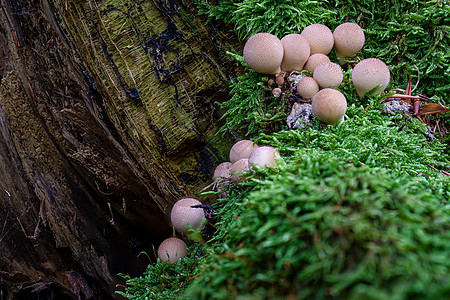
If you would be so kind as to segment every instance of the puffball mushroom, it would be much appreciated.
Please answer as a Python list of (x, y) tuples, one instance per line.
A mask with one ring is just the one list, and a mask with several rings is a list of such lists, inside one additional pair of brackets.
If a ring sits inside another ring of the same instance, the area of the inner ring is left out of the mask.
[(187, 254), (187, 246), (185, 242), (180, 239), (173, 237), (165, 239), (159, 246), (158, 249), (158, 254), (159, 258), (163, 261), (167, 261), (169, 263), (167, 264), (172, 264), (176, 262), (179, 258), (185, 257)]
[(199, 229), (205, 220), (204, 212), (202, 208), (193, 208), (192, 206), (203, 204), (201, 202), (193, 198), (182, 198), (176, 202), (172, 208), (171, 215), (171, 220), (172, 224), (177, 231), (187, 234), (189, 232), (189, 228)]
[(249, 140), (241, 140), (237, 142), (232, 146), (232, 147), (229, 154), (230, 158), (230, 162), (233, 164), (239, 160), (243, 158), (247, 158), (248, 159), (253, 150), (258, 147), (258, 146), (251, 141)]
[(333, 87), (338, 87), (342, 83), (343, 77), (343, 73), (341, 68), (338, 64), (331, 62), (325, 62), (318, 65), (315, 69), (312, 77), (316, 80), (320, 87), (324, 88)]
[(276, 167), (277, 165), (276, 161), (275, 160), (278, 155), (279, 158), (280, 154), (279, 151), (273, 147), (269, 146), (261, 146), (254, 150), (251, 154), (248, 160), (250, 166), (255, 165), (260, 166), (258, 167), (264, 168), (267, 166)]
[(340, 121), (344, 115), (347, 109), (347, 102), (345, 97), (340, 91), (330, 88), (326, 88), (321, 90), (317, 93), (313, 99), (312, 104), (312, 108), (315, 115), (318, 119), (327, 124), (333, 125)]
[(228, 179), (232, 176), (231, 175), (230, 171), (232, 164), (231, 162), (223, 162), (216, 167), (214, 172), (213, 179), (216, 181), (220, 181), (224, 179)]
[(284, 55), (283, 45), (279, 39), (274, 35), (262, 32), (263, 33), (256, 33), (248, 39), (244, 47), (243, 52), (244, 59), (248, 66), (256, 72), (264, 74), (277, 74), (281, 72), (280, 66)]
[(281, 96), (282, 92), (283, 91), (279, 88), (274, 88), (272, 91), (273, 96), (277, 98)]
[(364, 45), (365, 41), (365, 36), (362, 28), (358, 25), (354, 23), (349, 22), (347, 23), (343, 23), (336, 27), (333, 33), (334, 41), (334, 46), (336, 53), (337, 57), (347, 57), (352, 56), (362, 49)]
[(334, 43), (333, 33), (331, 31), (328, 27), (322, 24), (313, 24), (306, 27), (301, 33), (301, 34), (308, 42), (310, 46), (311, 51), (311, 55), (317, 53), (328, 54), (332, 50)]
[(307, 40), (299, 34), (288, 34), (281, 39), (284, 51), (284, 55), (281, 64), (281, 70), (283, 71), (290, 72), (294, 70), (301, 71), (305, 63), (308, 59), (310, 55), (310, 47)]
[(304, 99), (308, 99), (312, 98), (316, 95), (319, 90), (319, 86), (317, 82), (314, 78), (308, 76), (304, 76), (297, 84), (297, 85), (296, 89), (298, 94)]
[(244, 182), (246, 179), (243, 173), (236, 173), (239, 172), (249, 170), (249, 159), (247, 158), (242, 158), (234, 163), (231, 168), (230, 172), (231, 174), (231, 178), (233, 182), (238, 183)]
[(314, 72), (315, 68), (320, 64), (326, 62), (330, 62), (330, 60), (328, 56), (324, 54), (320, 53), (316, 53), (316, 54), (311, 55), (307, 61), (304, 67), (305, 70), (312, 72)]
[(369, 58), (363, 60), (356, 64), (352, 72), (352, 81), (356, 89), (357, 93), (360, 97), (364, 96), (366, 93), (380, 85), (382, 85), (372, 94), (381, 94), (389, 83), (390, 79), (390, 73), (389, 69), (386, 64), (382, 61), (376, 58)]

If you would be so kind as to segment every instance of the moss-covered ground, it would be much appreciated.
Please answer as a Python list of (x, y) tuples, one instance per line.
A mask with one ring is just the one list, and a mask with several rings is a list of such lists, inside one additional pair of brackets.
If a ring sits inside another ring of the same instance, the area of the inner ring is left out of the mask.
[[(385, 96), (358, 98), (349, 80), (351, 72), (347, 69), (340, 90), (346, 95), (349, 106), (344, 123), (326, 127), (316, 121), (305, 129), (290, 130), (285, 122), (290, 103), (284, 98), (273, 98), (266, 86), (267, 78), (250, 70), (231, 84), (231, 100), (222, 104), (228, 110), (223, 131), (232, 131), (261, 145), (272, 145), (282, 153), (277, 168), (259, 169), (252, 173), (250, 182), (239, 185), (228, 184), (229, 194), (214, 204), (220, 218), (214, 238), (190, 245), (191, 254), (172, 266), (159, 262), (150, 265), (142, 277), (128, 278), (127, 288), (119, 293), (130, 299), (430, 299), (450, 299), (450, 186), (448, 144), (445, 129), (448, 125), (448, 115), (440, 114), (430, 118), (436, 139), (431, 138), (430, 130), (416, 119), (407, 115), (386, 113), (378, 102)], [(243, 41), (256, 32), (270, 32), (280, 37), (288, 33), (298, 32), (312, 23), (322, 23), (333, 29), (343, 21), (357, 22), (366, 33), (366, 44), (357, 60), (376, 56), (388, 64), (392, 77), (388, 89), (405, 88), (409, 73), (418, 86), (414, 93), (421, 93), (445, 105), (450, 105), (450, 1), (332, 1), (220, 0), (214, 5), (198, 0), (199, 11), (209, 17), (211, 22), (225, 22), (231, 24)], [(241, 53), (233, 53), (235, 58), (242, 61)]]

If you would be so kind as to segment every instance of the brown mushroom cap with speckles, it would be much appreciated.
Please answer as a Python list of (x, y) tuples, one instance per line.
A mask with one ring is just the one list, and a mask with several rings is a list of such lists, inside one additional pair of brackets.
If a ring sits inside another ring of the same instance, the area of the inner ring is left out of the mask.
[(324, 62), (317, 66), (314, 71), (313, 77), (317, 82), (321, 88), (338, 87), (342, 83), (343, 77), (343, 73), (341, 68), (338, 64), (331, 62)]
[(328, 56), (324, 54), (320, 53), (316, 53), (316, 54), (311, 55), (308, 59), (304, 67), (305, 70), (312, 72), (314, 72), (315, 68), (320, 64), (326, 62), (330, 62), (330, 60)]
[(313, 99), (312, 106), (313, 111), (316, 117), (323, 122), (327, 124), (332, 125), (336, 124), (344, 115), (347, 109), (347, 102), (345, 97), (340, 91), (330, 88), (326, 88), (321, 90), (317, 93)]
[(172, 264), (176, 262), (179, 258), (185, 257), (187, 254), (187, 246), (185, 242), (180, 239), (173, 237), (171, 237), (166, 239), (162, 242), (158, 248), (158, 254), (159, 258), (163, 261), (167, 261), (169, 263), (167, 264)]
[(314, 78), (307, 76), (306, 76), (301, 79), (298, 81), (296, 89), (298, 94), (304, 99), (310, 99), (314, 97), (317, 93), (319, 90), (319, 86), (317, 82)]
[(311, 51), (311, 55), (317, 53), (328, 54), (332, 49), (334, 44), (334, 40), (333, 35), (330, 29), (326, 26), (322, 24), (313, 24), (306, 27), (301, 33), (301, 34), (308, 42), (310, 46)]
[(353, 55), (360, 51), (364, 45), (365, 41), (365, 36), (362, 28), (358, 25), (354, 23), (344, 23), (336, 27), (333, 33), (334, 41), (334, 46), (336, 53), (337, 57), (348, 57)]
[(307, 40), (299, 34), (288, 34), (281, 39), (284, 51), (283, 59), (281, 65), (281, 70), (283, 71), (290, 72), (294, 70), (301, 71), (305, 63), (310, 55), (310, 47)]
[(281, 71), (280, 66), (283, 59), (284, 52), (282, 43), (276, 36), (271, 34), (262, 32), (263, 33), (258, 33), (250, 37), (245, 44), (243, 51), (244, 60), (250, 68), (259, 73), (266, 74), (276, 74)]
[(389, 69), (385, 63), (379, 59), (375, 58), (369, 58), (363, 60), (356, 64), (352, 72), (352, 81), (359, 96), (362, 97), (371, 90), (381, 85), (373, 94), (381, 94), (385, 89), (389, 83), (390, 79), (390, 73)]
[(233, 164), (237, 161), (243, 158), (248, 158), (255, 148), (259, 147), (251, 141), (249, 140), (240, 140), (234, 144), (230, 150), (229, 156), (230, 158), (230, 162)]
[(203, 204), (201, 202), (193, 198), (184, 198), (177, 201), (172, 208), (171, 213), (171, 221), (174, 228), (178, 231), (186, 234), (189, 232), (189, 228), (199, 229), (202, 224), (205, 220), (204, 212), (202, 208), (193, 208), (192, 206)]
[(239, 172), (249, 170), (249, 165), (248, 158), (242, 158), (234, 163), (232, 166), (230, 170), (231, 176), (232, 181), (236, 183), (240, 183), (245, 181), (246, 179), (245, 174)]
[(277, 167), (276, 158), (281, 156), (280, 155), (279, 151), (275, 148), (270, 146), (261, 146), (254, 150), (250, 156), (248, 161), (250, 166), (256, 165), (262, 168), (266, 168), (266, 166)]
[(230, 169), (232, 165), (232, 163), (230, 162), (223, 162), (216, 167), (214, 172), (213, 179), (217, 181), (230, 178)]

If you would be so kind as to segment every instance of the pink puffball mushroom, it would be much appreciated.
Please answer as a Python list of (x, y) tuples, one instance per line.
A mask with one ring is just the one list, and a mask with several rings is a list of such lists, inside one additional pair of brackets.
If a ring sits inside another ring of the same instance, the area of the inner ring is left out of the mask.
[(324, 54), (320, 53), (316, 53), (316, 54), (311, 55), (307, 61), (304, 67), (305, 70), (312, 72), (314, 72), (315, 68), (320, 64), (326, 62), (330, 62), (330, 60), (328, 56)]
[(283, 59), (281, 65), (281, 70), (283, 71), (290, 72), (294, 70), (301, 71), (305, 63), (308, 59), (310, 55), (310, 47), (307, 40), (299, 34), (288, 34), (281, 39), (284, 51)]
[(310, 46), (311, 51), (311, 55), (318, 53), (327, 54), (332, 50), (334, 43), (333, 33), (331, 31), (328, 27), (322, 24), (313, 24), (306, 27), (301, 33), (301, 34), (308, 42)]
[(331, 62), (324, 62), (317, 66), (314, 71), (313, 77), (317, 82), (321, 88), (335, 87), (339, 87), (343, 80), (343, 73), (341, 68), (338, 64)]
[(233, 164), (237, 161), (243, 158), (249, 158), (250, 155), (258, 146), (251, 141), (249, 140), (240, 140), (233, 145), (229, 153), (230, 161)]
[(355, 23), (349, 23), (343, 23), (336, 27), (333, 33), (334, 41), (334, 46), (336, 53), (337, 57), (348, 57), (352, 56), (362, 49), (364, 45), (365, 41), (365, 36), (363, 30), (360, 26)]
[(313, 99), (312, 106), (313, 111), (316, 117), (323, 122), (329, 125), (334, 125), (341, 120), (345, 113), (347, 109), (347, 102), (345, 97), (340, 91), (330, 88), (326, 88), (321, 90), (317, 93)]
[(319, 86), (317, 82), (314, 78), (308, 76), (304, 76), (297, 84), (297, 85), (296, 89), (298, 94), (304, 99), (310, 99), (314, 97), (317, 93), (319, 90)]
[(281, 96), (282, 94), (282, 90), (279, 88), (274, 88), (272, 91), (273, 96), (277, 98)]
[(218, 182), (223, 180), (225, 179), (229, 179), (231, 176), (230, 170), (232, 165), (232, 163), (230, 162), (224, 162), (220, 164), (215, 168), (215, 169), (213, 177), (213, 180)]
[(376, 58), (369, 58), (363, 60), (356, 64), (352, 72), (352, 81), (356, 89), (358, 95), (362, 97), (371, 90), (381, 85), (373, 94), (381, 94), (385, 89), (389, 83), (390, 79), (390, 73), (389, 69), (386, 64), (382, 61)]
[(241, 173), (236, 173), (239, 172), (249, 170), (249, 163), (247, 158), (242, 158), (233, 164), (230, 171), (231, 173), (231, 178), (234, 183), (240, 183), (245, 181), (246, 180), (245, 175)]
[(254, 150), (251, 154), (248, 161), (249, 161), (250, 166), (252, 165), (256, 165), (262, 168), (265, 168), (266, 166), (277, 167), (277, 164), (275, 159), (280, 156), (280, 154), (278, 150), (273, 147), (269, 146), (261, 146)]
[(205, 220), (204, 212), (202, 208), (194, 208), (190, 206), (193, 206), (202, 204), (201, 202), (193, 198), (182, 198), (175, 203), (172, 209), (171, 214), (171, 220), (172, 224), (176, 230), (185, 234), (189, 233), (189, 228), (199, 229), (202, 225)]
[(159, 246), (158, 249), (158, 254), (159, 258), (163, 261), (167, 261), (169, 263), (167, 264), (172, 264), (178, 261), (178, 259), (186, 256), (187, 254), (187, 246), (185, 242), (180, 239), (173, 237), (165, 239)]
[(244, 47), (243, 52), (244, 59), (248, 66), (256, 72), (264, 74), (277, 74), (281, 72), (280, 66), (284, 55), (283, 45), (279, 39), (274, 35), (262, 32), (263, 33), (256, 33), (248, 39)]
[(279, 74), (276, 78), (276, 82), (279, 87), (281, 87), (285, 82), (284, 76), (280, 74), (280, 76)]

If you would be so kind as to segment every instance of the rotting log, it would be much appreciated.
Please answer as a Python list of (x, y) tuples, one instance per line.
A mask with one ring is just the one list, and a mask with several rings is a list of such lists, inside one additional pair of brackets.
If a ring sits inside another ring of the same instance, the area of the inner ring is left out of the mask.
[(147, 262), (136, 259), (140, 251), (147, 250), (171, 233), (166, 215), (175, 201), (182, 196), (197, 194), (208, 182), (212, 168), (225, 157), (231, 142), (215, 135), (219, 122), (214, 102), (224, 97), (229, 80), (233, 76), (234, 66), (225, 56), (225, 50), (239, 49), (236, 39), (205, 23), (205, 19), (198, 16), (192, 1), (138, 1), (0, 0), (0, 294), (1, 299), (23, 299), (30, 296), (45, 299), (109, 299), (113, 297), (118, 273), (141, 272)]

